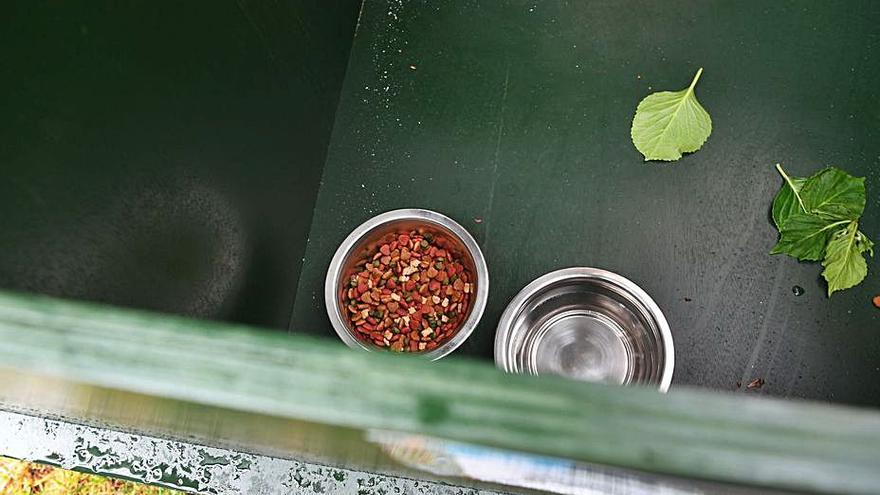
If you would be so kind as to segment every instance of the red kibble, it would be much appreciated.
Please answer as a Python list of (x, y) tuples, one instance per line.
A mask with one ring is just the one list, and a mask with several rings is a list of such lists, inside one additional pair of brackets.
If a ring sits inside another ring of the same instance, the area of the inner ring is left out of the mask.
[(472, 277), (462, 265), (460, 257), (444, 237), (414, 230), (386, 236), (366, 255), (355, 263), (357, 272), (352, 274), (345, 289), (340, 292), (351, 323), (364, 341), (394, 351), (420, 352), (433, 350), (455, 335), (468, 305)]

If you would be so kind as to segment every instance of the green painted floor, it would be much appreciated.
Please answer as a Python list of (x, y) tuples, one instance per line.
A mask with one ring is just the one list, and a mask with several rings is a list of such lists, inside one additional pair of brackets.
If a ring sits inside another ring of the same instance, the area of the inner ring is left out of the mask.
[[(352, 228), (377, 213), (401, 207), (426, 207), (449, 215), (473, 232), (487, 257), (491, 276), (491, 297), (481, 325), (457, 354), (491, 359), (495, 324), (508, 301), (531, 279), (557, 268), (578, 265), (606, 268), (630, 277), (651, 294), (667, 315), (675, 339), (676, 367), (673, 386), (692, 385), (735, 391), (738, 383), (763, 378), (765, 387), (745, 392), (879, 406), (880, 402), (880, 315), (869, 299), (880, 292), (878, 259), (869, 261), (869, 278), (858, 287), (826, 298), (819, 266), (767, 254), (778, 236), (769, 218), (769, 205), (781, 182), (772, 165), (780, 161), (793, 175), (806, 175), (832, 163), (867, 179), (868, 202), (862, 225), (865, 232), (880, 241), (880, 100), (876, 82), (880, 73), (880, 5), (875, 2), (665, 2), (497, 1), (367, 2), (360, 17), (314, 215), (291, 326), (291, 330), (335, 337), (325, 314), (322, 291), (325, 272), (334, 250)], [(629, 127), (637, 102), (652, 91), (684, 89), (699, 66), (706, 68), (696, 92), (713, 119), (714, 132), (702, 150), (673, 164), (645, 163), (630, 142)], [(807, 289), (800, 298), (791, 293), (795, 284)]]

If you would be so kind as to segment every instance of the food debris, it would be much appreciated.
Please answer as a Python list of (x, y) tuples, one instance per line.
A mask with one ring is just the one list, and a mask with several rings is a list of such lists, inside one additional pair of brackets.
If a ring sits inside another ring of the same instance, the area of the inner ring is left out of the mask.
[(418, 69), (417, 68), (415, 65), (409, 65), (409, 69), (414, 70)]
[(474, 275), (462, 264), (462, 256), (454, 250), (453, 243), (443, 236), (420, 229), (388, 234), (371, 247), (357, 263), (342, 294), (342, 301), (347, 311), (351, 326), (361, 341), (397, 352), (413, 352), (433, 350), (456, 334), (468, 314), (470, 295), (474, 289)]
[(691, 298), (687, 297), (685, 297), (684, 300), (686, 302), (691, 302), (692, 300)]
[[(472, 220), (476, 223), (479, 224), (483, 222), (482, 218), (478, 217), (476, 217)], [(880, 297), (879, 295), (878, 297)]]
[(765, 383), (764, 379), (762, 378), (756, 378), (747, 384), (747, 389), (760, 389)]
[(872, 301), (875, 307), (880, 308), (880, 295), (878, 295), (874, 297)]

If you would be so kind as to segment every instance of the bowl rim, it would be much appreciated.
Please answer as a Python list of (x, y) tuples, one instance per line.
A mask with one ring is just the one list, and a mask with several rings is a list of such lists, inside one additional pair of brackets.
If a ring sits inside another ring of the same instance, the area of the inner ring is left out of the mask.
[(494, 347), (494, 358), (496, 366), (507, 372), (512, 372), (510, 363), (507, 357), (507, 347), (513, 319), (517, 313), (521, 311), (528, 299), (549, 284), (568, 279), (598, 279), (617, 285), (634, 296), (639, 303), (643, 304), (657, 322), (664, 352), (664, 363), (658, 388), (659, 392), (667, 392), (671, 384), (675, 361), (673, 340), (670, 328), (664, 314), (657, 304), (642, 288), (622, 275), (602, 269), (590, 267), (569, 267), (547, 273), (537, 278), (520, 290), (507, 306), (497, 325)]
[(342, 318), (336, 299), (337, 286), (345, 258), (364, 236), (383, 224), (405, 220), (434, 224), (447, 230), (460, 239), (473, 259), (476, 272), (476, 290), (470, 315), (453, 337), (442, 345), (429, 352), (413, 353), (433, 361), (442, 358), (455, 350), (469, 337), (479, 323), (487, 304), (489, 285), (489, 273), (483, 253), (473, 236), (461, 225), (445, 215), (431, 210), (415, 208), (407, 208), (388, 211), (372, 217), (355, 228), (342, 242), (337, 249), (331, 261), (326, 274), (324, 293), (326, 311), (333, 327), (340, 339), (351, 348), (373, 351), (379, 350), (365, 345), (352, 335)]

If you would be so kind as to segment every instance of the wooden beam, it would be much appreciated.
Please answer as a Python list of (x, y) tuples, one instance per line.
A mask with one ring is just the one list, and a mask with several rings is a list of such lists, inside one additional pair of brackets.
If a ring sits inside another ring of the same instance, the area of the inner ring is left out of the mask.
[(353, 351), (336, 342), (287, 335), (245, 327), (11, 293), (0, 293), (0, 363), (2, 367), (130, 392), (336, 426), (363, 429), (387, 429), (669, 475), (775, 488), (847, 493), (872, 493), (880, 483), (880, 413), (823, 404), (746, 397), (676, 388), (665, 396), (648, 389), (611, 387), (557, 379), (505, 375), (487, 364), (449, 358), (433, 364), (414, 357)]

